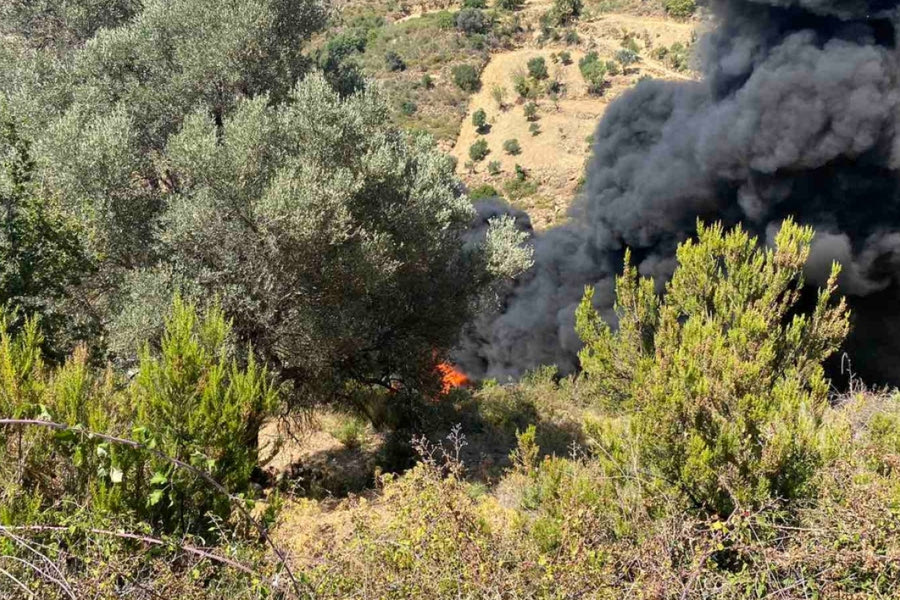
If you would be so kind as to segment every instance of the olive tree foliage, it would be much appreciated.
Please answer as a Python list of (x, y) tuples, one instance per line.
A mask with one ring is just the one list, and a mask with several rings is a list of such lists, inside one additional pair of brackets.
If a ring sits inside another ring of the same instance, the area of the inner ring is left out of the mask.
[(389, 109), (374, 89), (341, 98), (318, 73), (298, 84), (285, 104), (274, 106), (266, 96), (244, 101), (219, 125), (206, 109), (194, 112), (167, 145), (160, 165), (178, 183), (167, 193), (159, 241), (166, 259), (162, 265), (134, 276), (131, 297), (138, 300), (124, 311), (114, 329), (120, 345), (127, 346), (147, 335), (148, 325), (161, 326), (161, 315), (146, 312), (163, 303), (147, 299), (153, 294), (171, 295), (173, 286), (201, 301), (216, 297), (233, 322), (234, 331), (309, 400), (340, 397), (351, 382), (397, 389), (428, 391), (438, 388), (433, 366), (455, 344), (460, 329), (498, 279), (514, 275), (529, 265), (530, 257), (511, 221), (496, 221), (481, 241), (470, 239), (474, 211), (455, 176), (453, 160), (437, 151), (432, 139), (404, 133), (388, 127)]
[(144, 3), (140, 0), (82, 0), (78, 1), (62, 0), (4, 0), (0, 5), (0, 32), (18, 34), (24, 37), (30, 46), (38, 48), (54, 48), (62, 50), (84, 42), (92, 37), (99, 29), (117, 26), (139, 13)]
[[(328, 14), (317, 0), (251, 0), (229, 3), (206, 0), (148, 0), (144, 2), (85, 0), (70, 2), (47, 0), (35, 3), (15, 2), (3, 6), (12, 17), (4, 27), (5, 50), (0, 51), (0, 75), (12, 84), (3, 86), (2, 99), (34, 144), (34, 154), (42, 182), (70, 212), (83, 219), (93, 251), (109, 263), (129, 269), (154, 260), (149, 242), (166, 191), (176, 185), (167, 171), (158, 168), (157, 160), (171, 135), (180, 129), (185, 116), (202, 109), (220, 124), (242, 99), (265, 94), (270, 102), (280, 102), (311, 65), (303, 53), (303, 42), (323, 26)], [(70, 45), (50, 51), (41, 48), (40, 32), (59, 20), (73, 28)]]
[(23, 326), (25, 319), (38, 317), (44, 329), (44, 349), (50, 358), (61, 359), (77, 340), (92, 332), (83, 330), (85, 323), (72, 316), (72, 305), (78, 302), (69, 295), (70, 288), (91, 272), (92, 266), (80, 241), (77, 229), (70, 219), (63, 215), (53, 199), (39, 197), (34, 179), (34, 166), (27, 141), (21, 138), (14, 123), (4, 119), (0, 112), (0, 307), (14, 307), (18, 310), (6, 314), (8, 328), (14, 331)]
[(677, 250), (678, 264), (662, 298), (655, 293), (652, 279), (639, 277), (627, 254), (624, 274), (616, 280), (618, 328), (614, 333), (592, 307), (590, 289), (576, 313), (577, 329), (585, 345), (580, 355), (582, 366), (605, 400), (637, 412), (634, 420), (646, 466), (677, 486), (696, 507), (725, 516), (736, 508), (755, 508), (775, 498), (788, 499), (803, 496), (819, 459), (817, 437), (829, 389), (821, 363), (837, 349), (849, 330), (848, 312), (844, 299), (833, 300), (839, 268), (836, 263), (811, 312), (799, 311), (804, 269), (814, 232), (787, 220), (775, 238), (774, 248), (760, 249), (755, 239), (739, 228), (725, 234), (721, 226), (698, 226), (698, 240), (684, 242)]

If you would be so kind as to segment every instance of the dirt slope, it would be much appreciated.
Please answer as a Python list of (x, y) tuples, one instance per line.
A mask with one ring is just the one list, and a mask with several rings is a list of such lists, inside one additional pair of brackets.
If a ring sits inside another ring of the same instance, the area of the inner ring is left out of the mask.
[[(472, 187), (488, 183), (502, 192), (503, 184), (513, 177), (516, 163), (527, 170), (531, 181), (538, 183), (537, 192), (519, 200), (515, 203), (530, 212), (536, 227), (546, 227), (561, 218), (576, 192), (589, 151), (588, 140), (608, 104), (642, 77), (689, 79), (688, 75), (674, 71), (650, 57), (653, 48), (691, 41), (695, 25), (666, 19), (619, 14), (607, 14), (577, 25), (580, 42), (576, 47), (561, 44), (527, 47), (494, 54), (482, 74), (480, 91), (471, 96), (460, 134), (450, 152), (458, 159), (458, 172)], [(516, 99), (513, 84), (514, 73), (527, 73), (527, 61), (538, 56), (544, 57), (552, 78), (556, 77), (565, 87), (557, 103), (543, 95), (537, 100), (540, 132), (534, 136), (529, 130), (530, 123), (524, 116), (524, 101)], [(602, 61), (612, 60), (626, 35), (634, 36), (641, 50), (641, 61), (626, 72), (609, 78), (610, 86), (602, 96), (589, 95), (578, 67), (578, 60), (590, 51), (597, 51)], [(488, 157), (475, 165), (474, 172), (466, 167), (469, 148), (480, 137), (471, 122), (472, 114), (481, 108), (487, 112), (490, 131), (485, 135), (490, 151)], [(503, 141), (516, 138), (522, 149), (521, 155), (511, 156), (502, 150)], [(507, 107), (500, 109), (492, 96), (494, 87), (506, 88)], [(568, 50), (572, 55), (571, 65), (553, 64), (550, 55)], [(491, 161), (501, 161), (502, 173), (493, 177), (487, 173), (487, 166)]]

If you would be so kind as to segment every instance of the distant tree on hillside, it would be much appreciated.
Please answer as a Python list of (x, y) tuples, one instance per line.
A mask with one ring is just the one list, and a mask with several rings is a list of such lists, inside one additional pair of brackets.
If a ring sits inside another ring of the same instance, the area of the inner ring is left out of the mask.
[(482, 109), (478, 109), (473, 113), (472, 118), (472, 122), (476, 129), (477, 133), (483, 133), (487, 124), (487, 119), (486, 112)]
[(592, 51), (579, 60), (579, 69), (583, 78), (587, 84), (589, 93), (598, 94), (602, 93), (606, 82), (605, 80), (607, 69), (605, 65), (600, 60), (596, 51)]
[(564, 25), (579, 17), (583, 8), (583, 4), (582, 0), (554, 0), (553, 6), (550, 12), (551, 18), (554, 23), (558, 25)]
[(484, 33), (490, 29), (490, 19), (480, 9), (470, 8), (464, 8), (456, 15), (456, 27), (466, 35)]
[(548, 78), (548, 72), (545, 60), (543, 57), (534, 57), (528, 61), (527, 65), (529, 74), (532, 78), (540, 80)]

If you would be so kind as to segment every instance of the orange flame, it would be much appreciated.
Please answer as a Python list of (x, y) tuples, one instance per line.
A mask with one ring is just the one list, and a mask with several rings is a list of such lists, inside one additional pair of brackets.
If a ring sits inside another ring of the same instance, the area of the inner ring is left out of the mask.
[(437, 365), (437, 372), (441, 375), (442, 387), (441, 394), (448, 394), (452, 389), (469, 385), (471, 381), (466, 375), (451, 364), (446, 362), (442, 362)]

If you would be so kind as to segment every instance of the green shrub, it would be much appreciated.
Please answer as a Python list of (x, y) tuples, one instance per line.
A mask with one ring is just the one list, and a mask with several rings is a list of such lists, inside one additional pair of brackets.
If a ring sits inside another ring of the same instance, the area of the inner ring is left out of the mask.
[(522, 182), (527, 179), (527, 172), (520, 164), (516, 163), (514, 168), (515, 176), (517, 181)]
[(517, 201), (532, 196), (537, 193), (539, 186), (537, 182), (523, 179), (516, 177), (505, 182), (503, 186), (504, 194), (512, 201)]
[[(70, 427), (132, 439), (208, 474), (234, 494), (248, 492), (251, 472), (257, 465), (258, 433), (263, 421), (277, 406), (278, 396), (269, 373), (249, 355), (245, 367), (238, 364), (234, 354), (230, 326), (220, 310), (213, 308), (201, 317), (191, 305), (176, 298), (157, 349), (146, 346), (140, 355), (135, 378), (129, 382), (118, 379), (113, 371), (92, 371), (85, 348), (79, 348), (63, 366), (52, 370), (45, 367), (40, 351), (41, 337), (35, 320), (29, 320), (22, 333), (12, 338), (4, 322), (0, 330), (0, 362), (11, 367), (0, 372), (0, 384), (6, 392), (0, 402), (0, 415), (48, 419)], [(74, 503), (100, 514), (115, 514), (147, 520), (161, 531), (206, 534), (212, 522), (232, 516), (231, 498), (219, 493), (193, 472), (176, 466), (170, 461), (141, 449), (65, 430), (52, 435), (37, 429), (27, 431), (27, 451), (16, 458), (32, 472), (56, 473), (58, 480), (38, 478), (25, 492), (46, 506)], [(16, 484), (17, 476), (0, 471), (4, 489)], [(0, 445), (6, 447), (5, 431), (0, 431)]]
[(533, 102), (529, 102), (524, 105), (523, 112), (524, 110), (524, 115), (528, 121), (532, 121), (537, 120), (538, 116), (538, 107), (537, 103)]
[(408, 101), (404, 101), (401, 105), (400, 109), (402, 114), (406, 116), (411, 116), (417, 112), (417, 106), (414, 102)]
[(587, 84), (589, 93), (594, 94), (601, 94), (605, 86), (606, 66), (600, 60), (596, 51), (592, 51), (579, 60), (579, 69), (583, 78)]
[(622, 66), (625, 72), (629, 66), (639, 61), (639, 57), (637, 53), (629, 49), (623, 48), (616, 52), (615, 58)]
[(583, 8), (583, 4), (582, 0), (554, 0), (553, 6), (551, 10), (551, 18), (554, 23), (558, 25), (565, 25), (580, 16)]
[(563, 65), (570, 65), (572, 62), (571, 53), (568, 51), (560, 51), (559, 56), (560, 60)]
[(514, 11), (518, 10), (524, 6), (525, 0), (495, 0), (494, 6), (499, 9), (509, 11)]
[(455, 13), (445, 10), (434, 13), (435, 23), (439, 29), (446, 30), (453, 29), (456, 25), (456, 20)]
[(421, 83), (422, 87), (426, 89), (433, 89), (434, 85), (433, 79), (431, 75), (427, 73), (422, 75)]
[(777, 235), (774, 249), (759, 249), (756, 240), (738, 227), (726, 235), (720, 226), (698, 226), (698, 241), (684, 242), (677, 250), (678, 265), (662, 299), (655, 294), (653, 280), (639, 278), (627, 252), (625, 273), (616, 280), (618, 329), (614, 334), (591, 306), (592, 291), (588, 289), (576, 315), (577, 331), (586, 345), (579, 355), (583, 368), (605, 399), (637, 410), (636, 426), (643, 437), (642, 459), (665, 479), (676, 484), (694, 506), (727, 517), (736, 506), (748, 508), (761, 505), (773, 498), (794, 498), (804, 495), (819, 459), (816, 440), (829, 390), (821, 363), (838, 348), (849, 328), (845, 301), (832, 302), (839, 267), (837, 263), (811, 314), (796, 311), (802, 285), (802, 270), (809, 253), (813, 231), (786, 221)]
[(406, 65), (401, 56), (397, 52), (390, 50), (385, 53), (385, 66), (390, 72), (402, 71), (406, 69)]
[[(183, 303), (177, 296), (157, 353), (148, 346), (141, 353), (138, 373), (131, 390), (131, 402), (136, 411), (134, 423), (166, 455), (196, 461), (217, 481), (234, 493), (247, 489), (251, 472), (257, 465), (258, 433), (264, 419), (277, 406), (278, 396), (266, 369), (255, 362), (251, 353), (245, 368), (240, 368), (229, 350), (231, 330), (221, 311), (214, 308), (201, 318), (193, 305)], [(154, 517), (172, 527), (185, 527), (194, 531), (205, 521), (207, 511), (213, 510), (222, 517), (230, 514), (230, 500), (211, 492), (208, 485), (191, 473), (172, 469), (171, 463), (152, 457), (142, 466), (150, 473), (148, 502)], [(145, 473), (137, 472), (134, 477), (143, 477)]]
[(543, 57), (535, 57), (527, 61), (527, 65), (529, 76), (537, 80), (542, 80), (548, 78), (548, 72), (545, 60)]
[(536, 96), (536, 87), (533, 81), (527, 77), (522, 73), (515, 73), (513, 76), (513, 87), (518, 96), (522, 98), (532, 98)]
[(489, 152), (488, 144), (485, 139), (481, 138), (471, 145), (469, 149), (469, 156), (473, 161), (478, 162), (484, 159)]
[(673, 17), (686, 18), (692, 16), (696, 9), (695, 0), (665, 0), (664, 5), (667, 13)]
[(487, 119), (486, 112), (482, 109), (477, 109), (472, 116), (472, 122), (476, 129), (477, 133), (483, 133), (485, 129), (487, 123)]
[(567, 45), (574, 45), (579, 43), (580, 39), (578, 34), (576, 30), (572, 29), (568, 29), (565, 34), (564, 40)]
[(532, 135), (533, 136), (537, 136), (541, 132), (539, 123), (532, 122), (529, 126), (529, 131)]
[(677, 71), (682, 71), (687, 70), (689, 66), (690, 54), (689, 48), (680, 42), (676, 42), (669, 48), (664, 61), (673, 69)]
[(361, 446), (365, 436), (366, 424), (360, 419), (353, 417), (341, 419), (340, 423), (331, 434), (345, 447), (349, 449), (356, 449)]
[(625, 49), (635, 54), (636, 55), (640, 53), (640, 48), (633, 34), (629, 34), (624, 37), (621, 45), (623, 49)]
[(501, 174), (501, 165), (500, 161), (494, 160), (496, 161), (490, 161), (487, 166), (487, 170), (490, 175), (495, 176)]
[(476, 92), (480, 86), (480, 76), (477, 70), (473, 65), (467, 64), (462, 64), (453, 67), (451, 72), (454, 83), (462, 90), (468, 92)]
[(463, 8), (470, 8), (483, 9), (487, 7), (486, 0), (463, 0)]
[(506, 95), (506, 88), (496, 85), (492, 88), (491, 93), (492, 98), (496, 103), (498, 107), (501, 111), (504, 107), (504, 102)]
[(506, 153), (510, 155), (517, 155), (521, 153), (521, 147), (517, 139), (508, 139), (503, 142), (503, 148)]
[(490, 21), (480, 9), (470, 8), (464, 8), (456, 15), (456, 25), (457, 29), (468, 35), (484, 33), (490, 29)]
[(500, 197), (501, 195), (492, 185), (484, 184), (475, 187), (470, 190), (468, 195), (471, 200), (475, 200)]

